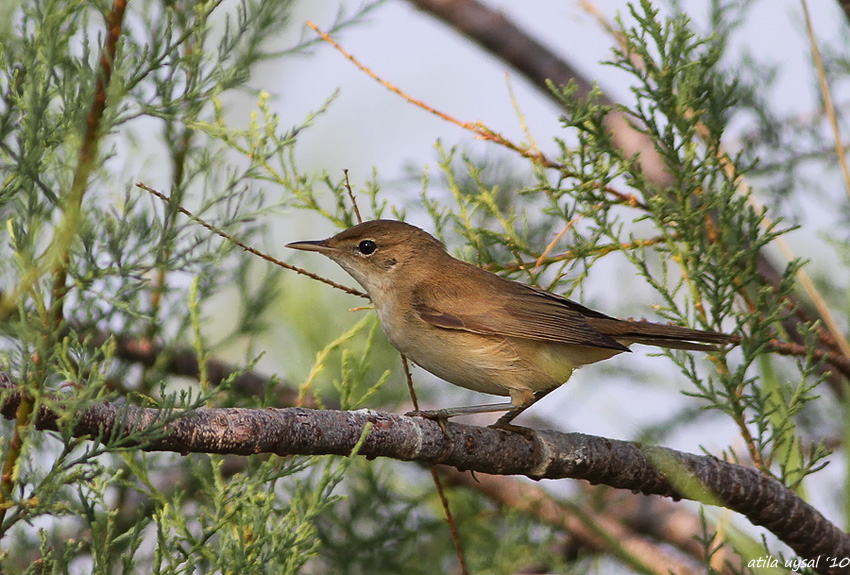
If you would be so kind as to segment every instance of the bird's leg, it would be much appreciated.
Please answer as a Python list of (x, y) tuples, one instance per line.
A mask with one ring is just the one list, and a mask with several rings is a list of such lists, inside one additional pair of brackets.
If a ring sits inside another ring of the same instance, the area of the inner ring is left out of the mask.
[[(527, 393), (518, 392), (511, 395), (513, 408), (509, 410), (494, 423), (489, 427), (515, 431), (519, 428), (511, 424), (514, 419), (538, 401), (556, 389), (558, 387), (554, 387), (550, 389), (531, 393)], [(520, 405), (513, 405), (516, 403)]]
[(444, 421), (456, 416), (496, 412), (507, 412), (489, 427), (494, 428), (514, 431), (520, 431), (524, 429), (511, 423), (514, 419), (538, 401), (553, 391), (557, 386), (550, 389), (536, 392), (528, 390), (512, 390), (511, 397), (511, 402), (478, 405), (474, 406), (456, 407), (433, 410), (416, 410), (405, 413), (409, 416), (417, 416), (440, 421)]
[(430, 419), (443, 420), (462, 415), (507, 411), (515, 409), (514, 403), (502, 403), (488, 404), (463, 407), (457, 407), (433, 410), (416, 410), (408, 412), (404, 415), (411, 416), (417, 416)]

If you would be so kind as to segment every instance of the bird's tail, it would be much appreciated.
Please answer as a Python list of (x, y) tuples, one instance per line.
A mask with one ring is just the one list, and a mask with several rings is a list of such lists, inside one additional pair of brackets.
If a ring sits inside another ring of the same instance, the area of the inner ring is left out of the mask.
[(674, 349), (706, 351), (716, 350), (730, 344), (738, 343), (739, 337), (717, 332), (692, 329), (674, 325), (653, 323), (645, 321), (622, 320), (611, 318), (587, 318), (588, 323), (599, 332), (625, 345), (636, 343)]

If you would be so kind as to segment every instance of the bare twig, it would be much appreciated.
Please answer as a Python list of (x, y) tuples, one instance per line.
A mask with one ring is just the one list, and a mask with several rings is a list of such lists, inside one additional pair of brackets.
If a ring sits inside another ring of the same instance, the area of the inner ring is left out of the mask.
[(347, 191), (352, 204), (353, 210), (358, 224), (363, 222), (355, 197), (350, 184), (348, 173), (348, 169), (343, 169), (345, 181), (344, 185)]
[(401, 353), (401, 359), (403, 370), (414, 410), (419, 410), (419, 404), (417, 395), (413, 384), (411, 371), (407, 357)]
[[(188, 210), (182, 206), (177, 205), (177, 209), (182, 213), (203, 227), (238, 246), (246, 251), (280, 267), (293, 271), (324, 283), (349, 294), (368, 299), (368, 295), (355, 289), (334, 282), (323, 277), (298, 267), (287, 263), (245, 244), (236, 238), (217, 228), (193, 214)], [(169, 197), (141, 182), (135, 185), (166, 202), (172, 201)]]
[(102, 135), (102, 122), (107, 100), (107, 89), (111, 80), (114, 62), (121, 33), (126, 6), (126, 0), (115, 0), (106, 21), (106, 37), (99, 61), (100, 67), (89, 113), (86, 119), (86, 127), (71, 187), (63, 199), (64, 220), (54, 240), (61, 254), (53, 271), (53, 301), (51, 305), (52, 323), (55, 326), (61, 323), (64, 299), (68, 292), (67, 281), (67, 269), (69, 264), (68, 237), (75, 230), (82, 206), (82, 201), (91, 174), (95, 168), (99, 143)]
[[(848, 166), (845, 149), (842, 140), (835, 109), (832, 102), (831, 93), (815, 36), (807, 1), (801, 0), (801, 5), (812, 52), (813, 61), (817, 70), (824, 107), (832, 129), (834, 138), (835, 153), (844, 176), (845, 188), (850, 198), (850, 170)], [(850, 353), (846, 354), (850, 357)]]
[[(439, 474), (433, 465), (428, 466), (445, 514), (447, 522), (449, 526), (462, 574), (468, 575), (468, 570), (459, 537), (456, 523)], [(410, 395), (414, 409), (418, 411), (419, 407), (418, 399), (413, 384), (412, 377), (408, 361), (405, 355), (401, 354), (401, 360)]]
[[(820, 360), (824, 360), (838, 370), (846, 377), (850, 380), (850, 358), (840, 354), (831, 352), (820, 348), (817, 348), (812, 351), (813, 358)], [(805, 357), (809, 352), (805, 345), (789, 342), (784, 342), (777, 339), (773, 339), (768, 342), (768, 348), (781, 355), (800, 357)]]

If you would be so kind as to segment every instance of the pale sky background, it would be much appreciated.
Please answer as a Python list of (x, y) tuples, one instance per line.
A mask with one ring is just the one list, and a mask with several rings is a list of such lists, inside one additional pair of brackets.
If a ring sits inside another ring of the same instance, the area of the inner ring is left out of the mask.
[[(345, 48), (374, 71), (412, 95), (464, 121), (479, 120), (513, 139), (524, 139), (508, 93), (505, 74), (510, 74), (517, 101), (535, 138), (545, 150), (552, 137), (563, 134), (557, 122), (558, 108), (511, 70), (437, 20), (400, 0), (391, 0), (379, 7), (363, 22), (336, 36)], [(408, 163), (419, 165), (433, 158), (432, 144), (439, 138), (449, 145), (472, 140), (471, 135), (407, 103), (366, 76), (329, 46), (320, 46), (312, 57), (270, 64), (262, 71), (269, 76), (256, 78), (255, 85), (277, 88), (269, 91), (282, 95), (278, 103), (281, 115), (297, 119), (315, 106), (317, 99), (340, 87), (341, 93), (328, 114), (304, 136), (299, 147), (305, 159), (318, 168), (336, 170), (340, 166), (368, 175), (375, 166), (383, 177), (390, 178)], [(611, 38), (577, 2), (532, 0), (521, 2), (490, 2), (538, 39), (579, 67), (617, 101), (629, 96), (624, 74), (598, 62), (610, 58)], [(775, 100), (785, 110), (811, 111), (816, 95), (809, 70), (810, 52), (804, 37), (800, 3), (795, 0), (757, 0), (744, 29), (753, 34), (740, 42), (756, 55), (783, 66)], [(834, 2), (812, 2), (811, 9), (817, 34), (827, 41), (840, 33), (843, 16)], [(309, 19), (327, 31), (334, 19), (338, 2), (302, 2), (293, 19), (293, 25)], [(610, 21), (620, 12), (629, 23), (625, 1), (599, 0), (595, 5)], [(688, 0), (695, 8), (691, 16), (705, 33), (705, 1)]]
[[(312, 56), (263, 65), (252, 84), (275, 95), (273, 102), (283, 127), (297, 123), (336, 89), (341, 93), (328, 112), (300, 137), (297, 154), (304, 169), (326, 170), (335, 176), (347, 167), (355, 189), (377, 172), (387, 200), (404, 191), (400, 204), (412, 202), (420, 185), (405, 179), (409, 166), (420, 171), (428, 165), (437, 181), (435, 142), (484, 155), (493, 152), (494, 144), (476, 142), (472, 135), (411, 105), (366, 76), (329, 45), (319, 45)], [(510, 98), (505, 75), (509, 73), (516, 100), (539, 147), (554, 156), (553, 137), (564, 136), (558, 121), (559, 109), (512, 70), (431, 17), (400, 0), (390, 0), (371, 13), (365, 21), (335, 36), (336, 40), (379, 75), (431, 105), (463, 121), (480, 121), (515, 141), (526, 141)], [(634, 379), (612, 374), (603, 365), (589, 366), (577, 372), (569, 382), (533, 410), (559, 424), (561, 429), (628, 439), (642, 422), (660, 420), (675, 407), (694, 401), (676, 392), (676, 380), (683, 390), (689, 383), (666, 358), (647, 357), (645, 349), (610, 362), (635, 371)], [(782, 67), (773, 98), (779, 109), (790, 114), (811, 114), (819, 101), (798, 0), (761, 0), (754, 5), (735, 45)], [(598, 63), (610, 57), (611, 38), (577, 2), (533, 0), (522, 2), (491, 2), (544, 43), (576, 64), (617, 101), (630, 97), (623, 73)], [(667, 446), (688, 451), (719, 450), (729, 445), (743, 448), (729, 420), (715, 418), (716, 424), (691, 426), (670, 440)], [(809, 2), (815, 29), (823, 44), (833, 42), (846, 27), (836, 2)], [(608, 291), (593, 301), (605, 303), (601, 310), (616, 315), (628, 290), (609, 291), (624, 277), (599, 265), (587, 286)], [(340, 3), (303, 1), (294, 14), (292, 30), (301, 30), (306, 19), (328, 30)], [(280, 242), (324, 237), (333, 230), (305, 225), (303, 221), (283, 218), (275, 234)], [(275, 254), (310, 269), (332, 270), (314, 256), (292, 255), (281, 248)], [(447, 404), (490, 402), (491, 396), (446, 390)], [(628, 22), (625, 1), (599, 0), (595, 6), (611, 21), (620, 10)], [(813, 233), (792, 235), (801, 256), (808, 250), (822, 249)], [(695, 10), (691, 15), (704, 33), (707, 2), (689, 0), (682, 3)], [(272, 350), (261, 365), (285, 374), (285, 368), (274, 364), (280, 356)], [(256, 106), (247, 96), (244, 108), (230, 112), (237, 119)], [(355, 285), (342, 271), (331, 271), (333, 278)], [(663, 385), (633, 383), (658, 377), (667, 380)], [(283, 37), (283, 46), (292, 45), (293, 32)], [(827, 515), (830, 505), (814, 501)], [(387, 385), (401, 385), (397, 373)], [(416, 377), (424, 382), (428, 376), (419, 369)], [(308, 289), (330, 289), (317, 284)], [(349, 308), (360, 303), (348, 301)]]

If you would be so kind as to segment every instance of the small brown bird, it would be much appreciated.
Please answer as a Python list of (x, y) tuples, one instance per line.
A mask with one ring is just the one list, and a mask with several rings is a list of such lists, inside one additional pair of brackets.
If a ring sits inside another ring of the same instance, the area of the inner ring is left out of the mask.
[(620, 320), (592, 310), (556, 294), (501, 277), (449, 255), (444, 245), (422, 229), (400, 221), (374, 220), (357, 225), (325, 240), (293, 242), (286, 247), (322, 253), (340, 265), (365, 289), (374, 304), (382, 328), (391, 344), (417, 365), (452, 384), (488, 394), (510, 396), (511, 402), (440, 410), (422, 414), (444, 418), (462, 414), (507, 411), (495, 424), (503, 427), (533, 403), (567, 381), (576, 368), (629, 351), (628, 345), (637, 343), (677, 349), (710, 351), (735, 341), (735, 336), (663, 324)]

